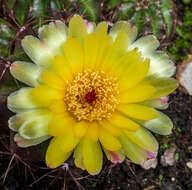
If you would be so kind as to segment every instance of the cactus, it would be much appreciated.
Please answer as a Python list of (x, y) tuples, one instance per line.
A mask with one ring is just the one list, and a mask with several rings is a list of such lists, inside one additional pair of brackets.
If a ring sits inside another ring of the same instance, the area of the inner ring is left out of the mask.
[(83, 13), (85, 13), (87, 17), (90, 21), (98, 21), (98, 3), (96, 1), (92, 0), (79, 0), (76, 2), (80, 3), (81, 7), (82, 14)]
[(191, 54), (192, 40), (191, 36), (192, 36), (192, 15), (192, 9), (190, 6), (190, 5), (185, 7), (183, 22), (176, 27), (177, 34), (178, 34), (176, 38), (174, 39), (173, 43), (168, 46), (168, 50), (172, 55), (174, 59), (178, 61), (183, 61), (181, 60), (187, 59), (187, 55), (190, 54)]
[(139, 0), (135, 1), (131, 0), (123, 0), (119, 1), (115, 0), (108, 0), (106, 3), (106, 11), (110, 11), (116, 7), (118, 9), (114, 10), (115, 20), (130, 20), (133, 24), (137, 26), (139, 32), (151, 32), (155, 35), (161, 38), (163, 29), (168, 37), (171, 34), (173, 26), (173, 15), (172, 17), (173, 4), (171, 0)]

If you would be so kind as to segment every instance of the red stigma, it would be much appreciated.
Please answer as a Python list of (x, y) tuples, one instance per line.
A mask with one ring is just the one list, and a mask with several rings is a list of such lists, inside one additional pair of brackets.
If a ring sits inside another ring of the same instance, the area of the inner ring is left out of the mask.
[(85, 99), (88, 103), (91, 103), (96, 100), (96, 95), (95, 90), (92, 90), (92, 91), (86, 94)]

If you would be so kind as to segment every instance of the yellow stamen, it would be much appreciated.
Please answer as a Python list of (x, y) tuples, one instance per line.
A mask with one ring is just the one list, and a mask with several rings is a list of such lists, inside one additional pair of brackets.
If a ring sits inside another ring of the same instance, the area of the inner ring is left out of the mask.
[(79, 72), (71, 81), (67, 81), (65, 97), (64, 98), (65, 104), (66, 102), (67, 110), (78, 120), (84, 120), (93, 121), (105, 119), (110, 117), (114, 111), (119, 101), (117, 97), (119, 93), (118, 86), (117, 78), (110, 76), (106, 75), (104, 71), (98, 71), (84, 70), (83, 72)]

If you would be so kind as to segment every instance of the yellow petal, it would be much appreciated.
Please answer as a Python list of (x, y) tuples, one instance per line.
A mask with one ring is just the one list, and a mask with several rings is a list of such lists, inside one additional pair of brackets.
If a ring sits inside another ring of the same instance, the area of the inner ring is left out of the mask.
[(75, 122), (71, 117), (66, 114), (64, 115), (57, 115), (53, 117), (49, 125), (48, 130), (49, 134), (53, 136), (63, 136), (67, 133), (69, 132), (67, 131), (72, 131), (72, 126), (74, 126)]
[(37, 109), (35, 110), (27, 111), (17, 115), (17, 124), (21, 124), (21, 125), (18, 130), (19, 130), (19, 134), (24, 138), (29, 139), (35, 139), (44, 136), (49, 135), (48, 132), (48, 126), (52, 118), (52, 115), (48, 110), (44, 109)]
[(88, 34), (93, 33), (96, 27), (96, 23), (88, 21), (85, 21)]
[[(104, 62), (106, 66), (110, 67), (115, 74), (119, 77), (122, 77), (122, 73), (126, 71), (124, 70), (131, 64), (136, 62), (140, 62), (142, 60), (139, 52), (135, 49), (131, 51), (127, 52), (127, 50), (124, 55), (120, 56), (117, 52), (118, 52), (118, 47), (115, 47), (115, 42), (114, 42), (107, 53), (110, 55), (107, 55), (105, 60)], [(117, 56), (114, 60), (114, 55), (118, 55)]]
[(37, 101), (33, 96), (32, 94), (33, 88), (25, 87), (22, 88), (12, 93), (8, 96), (7, 102), (9, 110), (13, 111), (11, 112), (16, 112), (16, 113), (32, 109), (37, 108), (41, 108), (46, 106), (41, 102)]
[(158, 148), (158, 143), (151, 133), (146, 129), (145, 130), (142, 126), (141, 128), (134, 132), (126, 131), (125, 132), (127, 136), (131, 141), (139, 146), (144, 149), (151, 152), (157, 152)]
[(35, 64), (34, 64), (27, 62), (19, 61), (15, 61), (17, 62), (12, 63), (10, 69), (10, 73), (11, 71), (12, 76), (22, 82), (30, 86), (34, 86), (32, 87), (39, 85), (39, 79), (41, 74), (43, 70), (43, 68)]
[(98, 42), (98, 47), (96, 51), (96, 66), (100, 68), (101, 64), (102, 65), (107, 54), (107, 53), (111, 47), (112, 43), (112, 37), (108, 35), (107, 34), (108, 24), (106, 22), (102, 22), (98, 24), (96, 28), (94, 33), (96, 34), (97, 44)]
[(108, 131), (111, 135), (115, 136), (119, 136), (121, 133), (121, 129), (117, 127), (110, 124), (110, 122), (106, 121), (102, 121), (98, 123), (100, 124), (100, 125)]
[(119, 60), (121, 56), (122, 57), (125, 53), (126, 54), (128, 46), (128, 42), (127, 38), (128, 38), (127, 34), (123, 32), (119, 32), (117, 36), (117, 37), (107, 53), (107, 54), (101, 66), (102, 67), (106, 67), (110, 69), (115, 66), (118, 61), (119, 64)]
[(97, 26), (94, 32), (98, 35), (105, 36), (103, 35), (107, 35), (108, 26), (107, 22), (100, 22)]
[(17, 132), (23, 123), (25, 121), (22, 119), (23, 118), (19, 116), (22, 114), (17, 114), (9, 118), (8, 123), (8, 127), (15, 132)]
[(85, 168), (88, 172), (90, 174), (95, 175), (99, 173), (102, 168), (103, 155), (102, 152), (101, 148), (98, 142), (95, 142), (86, 138), (84, 138), (82, 147), (83, 157), (83, 164)]
[(98, 139), (98, 129), (99, 131), (98, 127), (99, 128), (97, 124), (95, 123), (88, 123), (88, 125), (86, 135), (87, 138), (93, 141), (97, 141)]
[(155, 92), (156, 90), (153, 86), (145, 83), (141, 83), (136, 86), (127, 90), (128, 91), (122, 92), (120, 94), (120, 102), (123, 103), (134, 103), (143, 101), (150, 98)]
[(45, 141), (51, 137), (51, 136), (48, 135), (44, 136), (34, 139), (26, 139), (19, 135), (19, 133), (16, 133), (14, 137), (14, 141), (16, 142), (17, 146), (22, 147), (20, 148), (24, 148), (37, 145)]
[(134, 61), (130, 59), (127, 59), (131, 62), (125, 64), (124, 68), (123, 66), (123, 71), (119, 72), (121, 73), (120, 78), (120, 87), (119, 87), (121, 91), (124, 91), (132, 87), (133, 87), (143, 80), (146, 76), (149, 70), (150, 63), (149, 59)]
[(34, 98), (34, 99), (46, 105), (48, 105), (52, 102), (50, 101), (56, 100), (60, 100), (64, 98), (64, 91), (59, 90), (52, 88), (51, 88), (46, 85), (40, 85), (36, 87), (32, 90), (32, 94)]
[[(44, 127), (47, 127), (46, 123), (49, 121), (47, 116), (51, 115), (51, 113), (46, 109), (41, 109), (37, 108), (39, 109), (34, 109), (22, 111), (13, 116), (9, 118), (8, 122), (9, 126), (10, 129), (16, 132), (18, 131), (21, 126), (25, 123), (33, 121), (40, 121), (38, 122), (38, 126), (40, 125), (44, 125)], [(36, 130), (37, 126), (34, 125), (34, 130), (37, 132)]]
[(137, 33), (137, 28), (134, 26), (133, 26), (126, 21), (119, 21), (115, 23), (112, 27), (110, 31), (110, 35), (114, 38), (112, 39), (115, 39), (119, 32), (125, 32), (128, 36), (128, 43), (129, 45), (136, 39), (137, 35), (138, 31)]
[(154, 77), (154, 76), (159, 78), (160, 77), (167, 77), (167, 78), (171, 77), (175, 74), (176, 70), (176, 68), (175, 64), (165, 52), (160, 51), (156, 51), (150, 56), (151, 64), (149, 73), (149, 77)]
[[(99, 46), (97, 47), (99, 47), (97, 51), (96, 67), (100, 68), (101, 66), (102, 68), (103, 61), (107, 55), (109, 50), (110, 50), (112, 44), (112, 40), (111, 36), (105, 35), (104, 36), (102, 35), (100, 36), (98, 36), (98, 42)], [(103, 45), (100, 45), (101, 44)]]
[(74, 156), (74, 162), (76, 166), (76, 167), (80, 168), (84, 170), (83, 159), (82, 147), (83, 145), (83, 140), (81, 140), (77, 146), (74, 151), (73, 158)]
[(122, 163), (123, 162), (125, 158), (125, 154), (123, 150), (121, 149), (117, 151), (112, 151), (106, 150), (104, 147), (103, 149), (104, 151), (108, 160), (110, 160), (112, 163), (117, 164), (118, 163)]
[(150, 80), (149, 78), (148, 82), (156, 88), (156, 91), (150, 99), (154, 99), (159, 98), (163, 96), (167, 95), (174, 91), (178, 86), (178, 81), (176, 79), (172, 78), (168, 78), (164, 77), (166, 78), (160, 78), (152, 79)]
[(61, 47), (64, 42), (65, 42), (68, 35), (67, 27), (62, 21), (58, 20), (54, 20), (54, 22), (50, 22), (49, 24), (44, 25), (41, 27), (40, 27), (38, 31), (39, 35), (38, 35), (39, 37), (44, 43), (48, 48), (50, 51), (51, 52), (55, 54), (53, 55), (62, 54)]
[(139, 104), (150, 107), (155, 108), (160, 110), (164, 110), (168, 108), (169, 105), (168, 100), (168, 96), (164, 96), (162, 97), (161, 97), (157, 99), (153, 99), (144, 101), (139, 103)]
[(156, 51), (155, 51), (159, 46), (160, 44), (157, 38), (153, 35), (146, 35), (148, 36), (141, 37), (134, 42), (129, 48), (130, 49), (138, 48), (142, 53), (142, 54), (144, 57), (148, 57), (149, 56), (155, 52), (156, 54)]
[(73, 127), (74, 133), (75, 136), (80, 137), (84, 136), (87, 130), (88, 125), (87, 127), (88, 124), (86, 122), (80, 121), (82, 122), (75, 123), (77, 124)]
[(147, 160), (147, 155), (146, 151), (134, 143), (130, 140), (129, 139), (123, 132), (118, 138), (119, 140), (125, 153), (127, 157), (133, 161), (135, 163), (140, 164)]
[(23, 138), (28, 139), (35, 139), (46, 135), (50, 135), (48, 133), (48, 125), (51, 119), (50, 118), (46, 118), (44, 122), (44, 118), (39, 118), (36, 120), (26, 121), (19, 129), (19, 133)]
[(82, 47), (80, 43), (77, 39), (73, 38), (68, 38), (64, 45), (64, 53), (67, 60), (68, 61), (73, 72), (78, 72), (82, 71), (83, 67), (84, 59), (83, 51)]
[(76, 38), (82, 42), (83, 42), (83, 41), (87, 34), (87, 31), (85, 22), (82, 18), (82, 17), (78, 15), (74, 15), (71, 19), (69, 23), (69, 36), (72, 37)]
[(106, 57), (106, 53), (109, 49), (109, 47), (112, 43), (112, 39), (110, 35), (109, 37), (107, 34), (107, 23), (103, 22), (101, 23), (99, 23), (94, 33), (91, 34), (86, 37), (84, 46), (85, 52), (85, 68), (89, 67), (90, 68), (94, 68), (94, 66), (98, 66), (103, 65), (104, 59), (105, 55)]
[(55, 168), (61, 165), (62, 164), (68, 159), (72, 152), (68, 152), (66, 153), (62, 151), (58, 143), (58, 139), (57, 138), (53, 138), (50, 143), (47, 150), (46, 155), (46, 163), (49, 168)]
[(124, 56), (121, 57), (121, 58), (115, 66), (118, 71), (120, 72), (119, 74), (121, 77), (121, 73), (125, 72), (125, 69), (129, 66), (136, 63), (137, 64), (142, 62), (143, 60), (143, 59), (140, 52), (139, 53), (138, 48), (137, 50), (136, 48), (132, 50), (127, 52)]
[(140, 125), (139, 125), (125, 116), (120, 113), (117, 112), (112, 115), (112, 116), (109, 120), (110, 123), (114, 126), (124, 129), (132, 131), (135, 131), (139, 129), (140, 127)]
[(116, 38), (113, 44), (113, 47), (117, 54), (119, 55), (123, 55), (127, 52), (128, 44), (128, 35), (124, 32), (123, 31), (118, 33)]
[(116, 138), (109, 133), (108, 132), (108, 131), (101, 127), (99, 131), (99, 139), (103, 147), (107, 149), (108, 150), (112, 151), (116, 151), (120, 149), (121, 147), (120, 143), (119, 142)]
[(43, 42), (41, 41), (37, 38), (33, 36), (29, 35), (28, 35), (26, 36), (25, 36), (21, 43), (23, 48), (26, 53), (31, 59), (32, 61), (38, 65), (43, 66), (41, 67), (49, 68), (50, 66), (53, 62), (54, 56), (55, 56), (54, 52), (50, 51), (49, 47)]
[(96, 35), (96, 34), (91, 33), (93, 34), (90, 34), (86, 37), (84, 47), (85, 57), (85, 61), (84, 68), (88, 68), (86, 67), (93, 69), (96, 64), (98, 51), (99, 46), (98, 39)]
[(144, 106), (136, 104), (121, 104), (118, 106), (118, 110), (122, 112), (124, 114), (130, 117), (131, 117), (142, 120), (151, 120), (158, 117), (159, 115), (159, 114), (155, 109), (147, 107), (148, 106)]
[(66, 112), (66, 105), (63, 100), (55, 100), (50, 104), (49, 109), (49, 110), (55, 114), (62, 114)]
[(60, 137), (58, 137), (58, 142), (60, 146), (62, 151), (64, 152), (68, 152), (72, 151), (79, 142), (80, 140), (80, 138), (74, 136), (72, 132), (71, 130), (71, 132), (67, 132), (64, 136)]
[(53, 68), (55, 71), (62, 79), (67, 80), (71, 80), (72, 76), (72, 72), (69, 64), (64, 56), (61, 56), (57, 55), (56, 57), (55, 55), (54, 61)]
[(65, 84), (64, 80), (63, 80), (58, 76), (52, 72), (46, 71), (45, 70), (42, 74), (42, 76), (41, 76), (44, 83), (50, 87), (55, 88), (61, 90), (63, 90), (65, 86)]
[(141, 125), (155, 133), (162, 135), (170, 135), (172, 133), (173, 125), (173, 124), (170, 118), (164, 114), (160, 112), (159, 111), (160, 115), (158, 118), (152, 120), (146, 121), (138, 121)]

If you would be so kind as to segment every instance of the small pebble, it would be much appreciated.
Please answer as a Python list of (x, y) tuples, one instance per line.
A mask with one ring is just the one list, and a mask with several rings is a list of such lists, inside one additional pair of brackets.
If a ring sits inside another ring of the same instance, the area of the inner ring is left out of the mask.
[(192, 161), (190, 161), (186, 163), (187, 167), (191, 169), (192, 169)]

